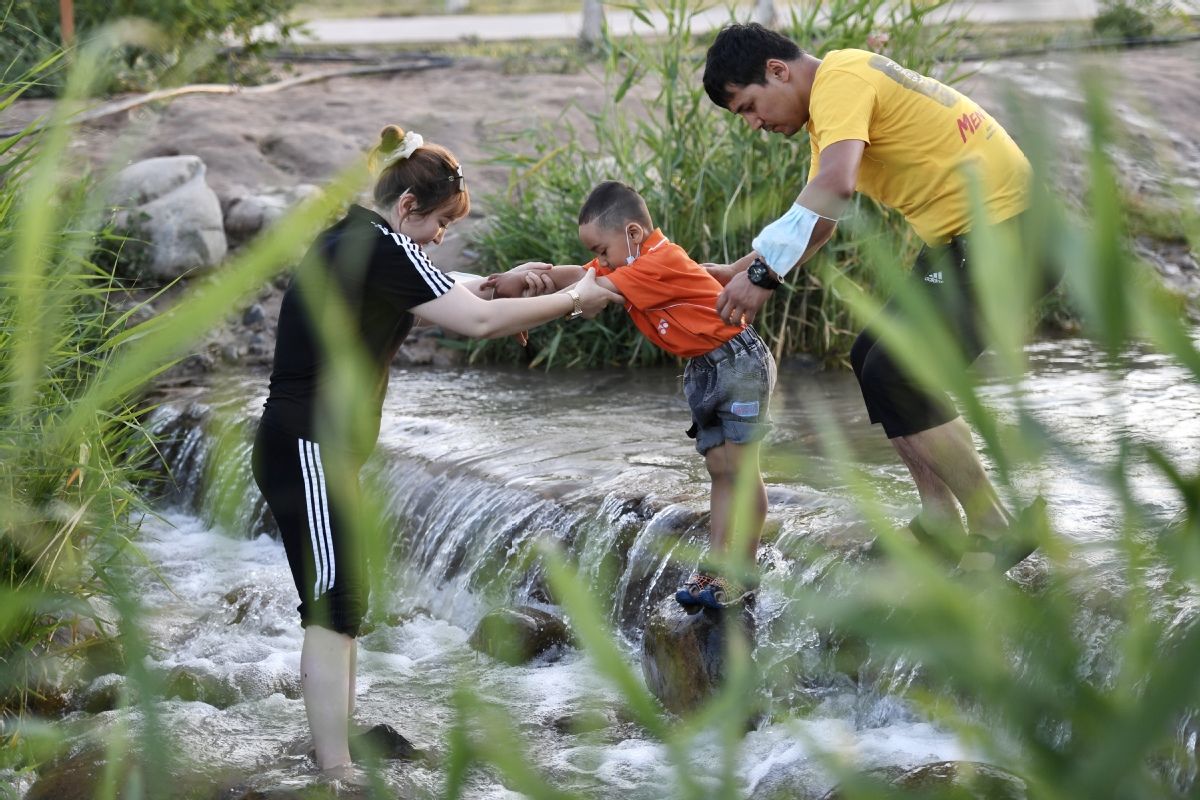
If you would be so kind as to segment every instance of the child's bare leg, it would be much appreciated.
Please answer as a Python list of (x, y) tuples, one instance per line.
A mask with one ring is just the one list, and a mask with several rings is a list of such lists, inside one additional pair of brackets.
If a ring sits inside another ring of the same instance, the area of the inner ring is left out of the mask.
[(352, 767), (348, 746), (348, 727), (349, 723), (348, 688), (351, 684), (350, 664), (354, 641), (352, 637), (315, 625), (309, 625), (305, 630), (301, 659), (301, 680), (306, 712), (313, 738), (317, 761), (321, 769), (335, 775)]
[(714, 557), (735, 556), (739, 560), (746, 557), (745, 568), (755, 564), (759, 540), (767, 511), (766, 487), (762, 479), (759, 459), (760, 443), (738, 444), (726, 442), (709, 450), (705, 457), (712, 484), (710, 499), (710, 547)]

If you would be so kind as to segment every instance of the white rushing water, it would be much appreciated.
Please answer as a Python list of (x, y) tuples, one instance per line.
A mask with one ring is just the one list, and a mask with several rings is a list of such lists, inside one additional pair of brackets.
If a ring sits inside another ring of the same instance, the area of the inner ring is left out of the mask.
[[(467, 638), (482, 615), (495, 605), (529, 600), (529, 586), (491, 586), (494, 558), (511, 558), (526, 531), (578, 531), (587, 517), (618, 521), (580, 535), (576, 560), (583, 575), (594, 579), (621, 526), (623, 497), (653, 497), (656, 510), (629, 545), (630, 564), (705, 508), (707, 487), (702, 465), (682, 431), (687, 418), (673, 370), (553, 376), (516, 371), (429, 371), (395, 374), (373, 474), (389, 488), (400, 517), (412, 523), (409, 566), (389, 565), (389, 591), (372, 596), (374, 628), (361, 638), (357, 719), (366, 724), (388, 721), (435, 758), (428, 762), (388, 764), (385, 776), (401, 797), (437, 797), (456, 691), (465, 687), (506, 709), (534, 762), (553, 784), (603, 798), (659, 798), (670, 795), (679, 777), (670, 751), (629, 719), (586, 655), (574, 650), (524, 666), (507, 666), (472, 651)], [(145, 524), (139, 545), (151, 562), (140, 591), (152, 653), (149, 666), (169, 684), (184, 672), (211, 703), (174, 698), (156, 704), (167, 736), (203, 780), (259, 786), (298, 785), (315, 779), (305, 758), (307, 727), (298, 689), (300, 637), (291, 578), (281, 545), (265, 535), (249, 539), (175, 510)], [(1057, 531), (1094, 546), (1097, 569), (1117, 574), (1103, 547), (1118, 533), (1121, 509), (1104, 484), (1121, 440), (1159, 445), (1186, 470), (1197, 466), (1200, 393), (1184, 371), (1163, 357), (1130, 352), (1117, 370), (1102, 370), (1100, 356), (1083, 343), (1066, 341), (1030, 347), (1031, 373), (1016, 387), (994, 382), (981, 393), (1003, 422), (1014, 422), (1020, 404), (1062, 445), (1038, 462), (1019, 467), (1016, 484), (1047, 496)], [(838, 675), (786, 693), (779, 701), (794, 708), (744, 736), (735, 762), (740, 794), (757, 799), (788, 789), (818, 796), (837, 782), (829, 759), (861, 767), (908, 767), (935, 761), (979, 757), (952, 734), (922, 717), (903, 697), (913, 665), (896, 665), (892, 674), (859, 683)], [(768, 459), (773, 519), (780, 529), (765, 558), (788, 569), (820, 569), (820, 565), (787, 565), (788, 542), (845, 528), (853, 511), (847, 488), (818, 450), (823, 425), (838, 424), (862, 470), (902, 521), (915, 507), (915, 497), (882, 435), (867, 426), (851, 376), (783, 372), (772, 449), (804, 460)], [(1134, 493), (1161, 522), (1177, 513), (1177, 501), (1160, 475), (1140, 461), (1127, 470)], [(619, 610), (643, 602), (636, 569), (629, 568), (618, 586), (616, 621), (636, 673), (636, 615)], [(715, 731), (689, 743), (687, 773), (703, 785), (719, 780), (722, 746)], [(767, 658), (817, 648), (812, 630), (760, 624), (760, 637), (779, 636)], [(113, 711), (71, 718), (72, 731), (102, 732), (127, 721), (130, 712)], [(468, 797), (518, 797), (493, 773), (472, 776)], [(786, 604), (767, 579), (760, 603), (760, 618), (775, 619)], [(240, 384), (237, 406), (253, 414), (263, 382), (259, 376)], [(585, 714), (599, 714), (599, 730), (576, 734), (569, 723)]]
[[(162, 701), (162, 723), (171, 741), (181, 743), (192, 763), (268, 773), (278, 780), (304, 781), (306, 765), (283, 754), (303, 750), (306, 728), (302, 701), (295, 698), (301, 634), (294, 618), (294, 593), (281, 544), (265, 536), (245, 541), (206, 527), (192, 516), (172, 515), (146, 525), (141, 546), (169, 585), (148, 581), (143, 598), (149, 621), (148, 635), (158, 647), (151, 666), (166, 673), (179, 666), (223, 686), (238, 700), (221, 711), (203, 702)], [(460, 685), (470, 686), (486, 699), (502, 703), (517, 722), (540, 766), (563, 785), (603, 789), (608, 797), (656, 798), (676, 779), (666, 746), (649, 738), (628, 722), (600, 738), (558, 732), (555, 722), (590, 709), (616, 708), (617, 695), (602, 683), (585, 655), (573, 651), (554, 662), (511, 667), (474, 653), (467, 644), (469, 630), (421, 612), (393, 626), (381, 626), (361, 639), (358, 718), (367, 724), (385, 720), (399, 727), (417, 746), (439, 752), (451, 722), (450, 695)], [(858, 726), (843, 716), (855, 698), (831, 696), (809, 718), (765, 727), (745, 736), (737, 771), (748, 796), (785, 778), (820, 786), (833, 781), (819, 754), (832, 752), (865, 766), (910, 765), (966, 755), (952, 735), (901, 710), (874, 725)], [(397, 784), (433, 797), (439, 784), (435, 770), (405, 763), (390, 770)], [(693, 777), (713, 779), (721, 744), (701, 738), (691, 749)], [(497, 782), (481, 778), (471, 797), (504, 797), (508, 792)], [(97, 716), (99, 728), (118, 722), (119, 711)], [(224, 597), (232, 591), (239, 601), (232, 605)]]

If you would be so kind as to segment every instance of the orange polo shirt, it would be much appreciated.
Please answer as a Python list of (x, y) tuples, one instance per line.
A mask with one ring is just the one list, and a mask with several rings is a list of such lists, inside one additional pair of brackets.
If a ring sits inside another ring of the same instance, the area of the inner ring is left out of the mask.
[(601, 267), (595, 259), (585, 266), (596, 269), (596, 275), (607, 277), (626, 300), (625, 308), (637, 327), (653, 344), (677, 356), (688, 358), (708, 353), (741, 332), (744, 327), (726, 324), (716, 312), (716, 300), (724, 287), (687, 254), (682, 247), (670, 242), (658, 228), (641, 245), (641, 254), (632, 264), (611, 268)]

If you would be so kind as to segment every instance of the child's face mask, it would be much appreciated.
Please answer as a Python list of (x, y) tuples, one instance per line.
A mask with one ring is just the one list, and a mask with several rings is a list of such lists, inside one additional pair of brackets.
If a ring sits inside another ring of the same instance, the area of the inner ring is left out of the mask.
[(628, 227), (625, 228), (625, 235), (628, 254), (626, 258), (626, 265), (631, 265), (640, 255), (640, 242), (635, 245), (632, 241)]

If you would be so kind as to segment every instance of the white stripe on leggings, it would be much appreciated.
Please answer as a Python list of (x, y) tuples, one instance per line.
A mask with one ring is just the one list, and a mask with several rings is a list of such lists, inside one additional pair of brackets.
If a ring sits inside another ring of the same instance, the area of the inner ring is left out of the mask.
[(320, 455), (320, 447), (318, 443), (312, 441), (313, 457), (320, 489), (319, 496), (322, 522), (323, 544), (326, 549), (325, 559), (326, 569), (326, 582), (321, 592), (331, 590), (336, 577), (336, 561), (332, 541), (332, 528), (330, 520), (328, 497), (322, 461)]
[(332, 583), (329, 574), (330, 567), (327, 560), (328, 523), (327, 500), (320, 462), (318, 444), (299, 439), (300, 462), (305, 491), (307, 512), (316, 573), (313, 591), (314, 600), (320, 597)]

